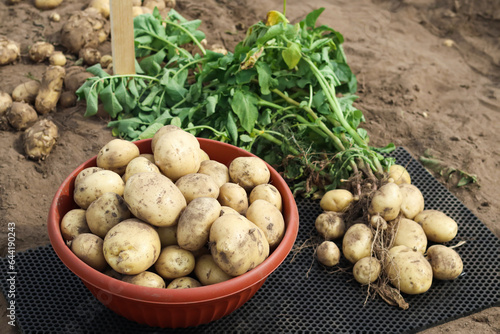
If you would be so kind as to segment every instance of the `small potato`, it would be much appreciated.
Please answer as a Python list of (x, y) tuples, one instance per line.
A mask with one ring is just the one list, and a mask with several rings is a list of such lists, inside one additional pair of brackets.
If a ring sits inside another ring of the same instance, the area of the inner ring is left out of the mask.
[(104, 238), (109, 230), (123, 220), (130, 218), (131, 214), (122, 196), (111, 192), (105, 193), (90, 204), (86, 211), (86, 220), (88, 226), (92, 232), (102, 238)]
[(67, 62), (66, 56), (60, 51), (56, 51), (52, 53), (49, 58), (49, 63), (50, 65), (59, 66), (65, 66)]
[(86, 71), (85, 67), (79, 66), (72, 66), (67, 69), (66, 75), (64, 79), (64, 84), (65, 90), (75, 93), (85, 82), (89, 78), (95, 76), (91, 73)]
[(22, 102), (13, 102), (11, 108), (7, 111), (6, 116), (9, 123), (13, 128), (19, 131), (25, 130), (35, 124), (38, 118), (38, 114), (36, 112), (29, 104)]
[(34, 4), (36, 8), (43, 10), (47, 10), (56, 8), (58, 6), (62, 3), (63, 0), (35, 0)]
[(394, 164), (389, 169), (388, 173), (388, 177), (391, 179), (398, 185), (405, 183), (407, 184), (411, 184), (411, 178), (406, 168), (400, 165)]
[(154, 228), (138, 219), (134, 218), (130, 218), (119, 223), (109, 230), (104, 239), (103, 249), (105, 258), (107, 262), (113, 269), (119, 273), (129, 275), (136, 275), (146, 270), (156, 262), (160, 254), (161, 248), (160, 240), (158, 234)]
[(213, 258), (211, 254), (205, 254), (197, 258), (195, 266), (194, 272), (196, 276), (202, 285), (209, 285), (218, 283), (226, 281), (233, 277), (223, 271), (216, 263)]
[(154, 173), (142, 173), (136, 174), (130, 177), (125, 185), (123, 196), (130, 210), (134, 216), (155, 226), (171, 226), (177, 224), (177, 221), (187, 204), (185, 199), (181, 192), (172, 181), (162, 174)]
[(63, 108), (69, 108), (76, 105), (77, 99), (77, 97), (75, 93), (69, 91), (66, 91), (62, 92), (58, 102), (59, 106), (60, 106)]
[(103, 55), (100, 60), (101, 67), (104, 69), (110, 68), (111, 67), (113, 63), (113, 59), (112, 55)]
[(316, 255), (319, 262), (326, 266), (330, 267), (338, 264), (340, 260), (340, 250), (334, 242), (330, 241), (324, 241), (316, 248)]
[(39, 91), (40, 87), (40, 82), (35, 80), (31, 80), (18, 85), (15, 87), (12, 93), (12, 100), (18, 102), (23, 102), (27, 103), (32, 104), (34, 103)]
[(20, 48), (19, 43), (18, 43), (3, 36), (0, 36), (0, 66), (10, 64), (16, 61), (20, 56)]
[(278, 210), (282, 211), (282, 198), (280, 193), (278, 189), (273, 185), (268, 183), (266, 184), (262, 184), (254, 187), (250, 193), (249, 198), (249, 203), (252, 204), (255, 200), (260, 199), (265, 200), (274, 205)]
[(242, 275), (262, 263), (269, 256), (269, 245), (262, 230), (246, 218), (240, 215), (239, 216), (230, 214), (221, 216), (212, 224), (209, 235), (210, 249), (214, 260), (221, 269), (229, 275), (234, 276)]
[(90, 205), (93, 202), (105, 193), (110, 192), (123, 196), (125, 186), (123, 181), (118, 173), (108, 170), (103, 170), (90, 174), (85, 177), (78, 183), (78, 187), (75, 187), (73, 197), (76, 204), (83, 209), (87, 209)]
[(262, 159), (255, 157), (237, 157), (230, 162), (229, 169), (229, 173), (231, 182), (238, 184), (243, 187), (247, 191), (251, 191), (256, 185), (269, 183), (270, 177), (270, 172), (266, 164)]
[(415, 221), (421, 225), (426, 235), (429, 240), (434, 242), (443, 243), (448, 242), (455, 238), (457, 234), (458, 230), (458, 226), (456, 222), (445, 214), (439, 211), (435, 210), (425, 210), (414, 217), (414, 221)]
[(69, 241), (73, 240), (77, 235), (85, 233), (91, 233), (90, 229), (86, 221), (86, 214), (85, 210), (81, 209), (72, 209), (65, 214), (62, 219), (60, 225), (62, 235), (64, 240)]
[(371, 229), (366, 225), (362, 223), (358, 223), (351, 226), (346, 232), (343, 239), (342, 248), (342, 252), (345, 257), (349, 261), (354, 264), (360, 259), (371, 255), (371, 251), (373, 240), (373, 234)]
[(380, 261), (373, 257), (364, 257), (356, 262), (353, 268), (353, 274), (356, 281), (361, 284), (366, 285), (372, 283), (376, 281), (380, 275), (382, 267)]
[(71, 249), (79, 259), (80, 259), (88, 265), (95, 269), (99, 271), (103, 271), (107, 267), (107, 263), (103, 251), (103, 240), (99, 237), (91, 233), (82, 233), (74, 238), (71, 244)]
[(180, 277), (171, 281), (166, 288), (169, 289), (183, 289), (194, 288), (202, 286), (200, 282), (195, 279), (191, 277)]
[(26, 155), (33, 160), (44, 160), (49, 155), (56, 143), (59, 137), (57, 124), (48, 119), (43, 119), (38, 121), (32, 126), (27, 129), (23, 134), (23, 145)]
[(200, 167), (198, 173), (209, 175), (217, 185), (219, 188), (225, 183), (229, 182), (229, 172), (227, 166), (217, 161), (213, 160), (205, 160), (200, 163)]
[(214, 221), (220, 216), (221, 206), (216, 199), (209, 197), (200, 197), (192, 200), (186, 207), (180, 217), (177, 226), (177, 241), (179, 246), (186, 250), (195, 251), (200, 249), (207, 244), (209, 236), (210, 228)]
[(179, 189), (185, 198), (187, 203), (189, 203), (193, 200), (197, 198), (204, 197), (208, 197), (212, 198), (217, 199), (219, 195), (219, 188), (213, 179), (213, 178), (205, 174), (195, 173), (191, 173), (193, 174), (188, 174), (181, 177), (174, 183)]
[(178, 244), (177, 239), (177, 225), (172, 225), (174, 226), (166, 226), (158, 227), (157, 230), (158, 234), (160, 238), (162, 248), (172, 245), (176, 245)]
[(113, 139), (103, 146), (98, 153), (97, 158), (97, 166), (106, 169), (111, 170), (121, 175), (124, 173), (129, 162), (140, 155), (139, 149), (134, 143), (127, 141), (123, 139)]
[(277, 247), (283, 238), (285, 231), (285, 222), (282, 213), (272, 204), (264, 200), (258, 199), (249, 206), (245, 216), (263, 231), (271, 249), (273, 249)]
[(160, 174), (159, 168), (152, 162), (145, 157), (139, 156), (132, 159), (127, 165), (122, 179), (126, 182), (132, 175), (144, 172), (151, 172)]
[(162, 277), (155, 273), (149, 271), (145, 271), (135, 275), (126, 275), (122, 277), (122, 281), (133, 284), (146, 287), (158, 288), (162, 289), (166, 287), (165, 281)]
[(370, 204), (369, 211), (370, 215), (380, 215), (385, 221), (389, 221), (395, 219), (399, 215), (402, 202), (402, 197), (401, 192), (397, 184), (393, 183), (387, 183), (378, 189), (375, 193)]
[(321, 214), (316, 218), (315, 223), (315, 227), (318, 233), (326, 240), (334, 240), (340, 238), (345, 235), (346, 228), (345, 223), (341, 215), (332, 211), (328, 211)]
[(158, 259), (154, 265), (156, 272), (165, 279), (173, 279), (186, 276), (190, 274), (194, 270), (195, 264), (195, 258), (193, 254), (189, 251), (182, 248), (176, 245), (171, 245), (173, 246), (168, 246), (162, 249), (160, 255)]
[(65, 68), (61, 66), (54, 66), (50, 65), (43, 74), (41, 84), (39, 91), (35, 100), (35, 108), (39, 114), (46, 114), (55, 110), (62, 91), (64, 80), (66, 73)]
[(426, 257), (430, 263), (433, 271), (433, 277), (440, 280), (453, 280), (457, 278), (462, 273), (463, 269), (463, 263), (461, 258), (457, 252), (453, 249), (442, 245), (433, 245), (427, 250)]
[(424, 210), (424, 198), (422, 194), (419, 189), (415, 186), (407, 183), (403, 183), (399, 185), (402, 197), (401, 211), (405, 217), (409, 219), (413, 219), (417, 214)]
[(2, 91), (0, 91), (0, 117), (2, 116), (11, 108), (13, 101), (12, 97), (7, 93)]
[(79, 52), (79, 58), (83, 60), (84, 63), (90, 66), (100, 63), (102, 57), (100, 51), (94, 48), (93, 48), (85, 47), (87, 48), (82, 48)]
[(414, 251), (420, 252), (421, 254), (425, 253), (427, 246), (427, 238), (425, 233), (423, 229), (419, 224), (412, 220), (403, 218), (393, 227), (395, 230), (395, 234), (393, 246), (405, 245)]
[(29, 56), (32, 61), (36, 63), (39, 63), (44, 61), (50, 57), (54, 52), (54, 47), (52, 44), (45, 42), (35, 42), (31, 47), (29, 51)]
[(230, 207), (235, 210), (239, 213), (244, 215), (248, 208), (248, 199), (247, 194), (244, 188), (237, 184), (229, 182), (220, 187), (219, 192), (218, 200), (222, 206), (226, 206)]
[(354, 198), (351, 192), (347, 190), (343, 189), (335, 189), (329, 191), (324, 194), (320, 201), (320, 207), (325, 211), (344, 212), (352, 202)]

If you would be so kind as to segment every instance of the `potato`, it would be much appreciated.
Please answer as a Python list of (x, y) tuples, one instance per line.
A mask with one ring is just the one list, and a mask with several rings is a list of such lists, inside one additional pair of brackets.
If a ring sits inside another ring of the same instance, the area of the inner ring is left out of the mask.
[(33, 80), (25, 82), (16, 86), (12, 92), (12, 101), (23, 102), (33, 104), (35, 101), (39, 91), (41, 85), (39, 81)]
[(71, 249), (76, 256), (88, 265), (95, 269), (99, 271), (103, 271), (107, 266), (106, 260), (104, 256), (103, 247), (103, 240), (99, 237), (91, 233), (83, 233), (76, 236), (73, 240), (71, 244)]
[(403, 245), (393, 247), (389, 250), (384, 268), (389, 279), (392, 285), (404, 293), (411, 294), (420, 294), (428, 291), (432, 284), (433, 276), (432, 268), (430, 264), (420, 252), (415, 252), (408, 247)]
[(112, 192), (122, 196), (124, 192), (125, 185), (119, 174), (109, 170), (103, 170), (90, 174), (82, 179), (74, 190), (73, 199), (78, 206), (83, 209), (87, 209), (90, 205), (93, 202), (105, 193)]
[(38, 118), (38, 114), (29, 104), (22, 102), (13, 102), (11, 108), (7, 111), (6, 116), (9, 123), (13, 128), (19, 131), (24, 130), (34, 125)]
[(79, 58), (83, 60), (84, 63), (90, 66), (100, 63), (101, 59), (101, 53), (97, 49), (88, 47), (85, 47), (79, 50)]
[(182, 130), (182, 129), (174, 125), (169, 124), (162, 127), (158, 130), (156, 132), (153, 136), (151, 142), (151, 147), (153, 153), (155, 150), (156, 144), (158, 140), (163, 134), (174, 131)]
[(219, 192), (218, 200), (222, 206), (226, 206), (230, 207), (236, 211), (240, 214), (245, 214), (248, 208), (248, 199), (247, 194), (244, 188), (237, 184), (230, 182), (225, 184), (220, 187)]
[(269, 256), (269, 245), (262, 230), (246, 218), (240, 215), (223, 215), (214, 222), (211, 227), (209, 236), (210, 248), (214, 260), (221, 269), (229, 275), (234, 276), (242, 275), (262, 263)]
[(213, 160), (205, 160), (200, 163), (200, 167), (197, 173), (205, 174), (211, 177), (216, 184), (219, 188), (225, 183), (229, 182), (229, 172), (227, 166), (217, 161)]
[(75, 182), (74, 183), (76, 188), (78, 187), (80, 182), (86, 177), (96, 172), (104, 170), (103, 168), (95, 167), (87, 167), (80, 171), (75, 178)]
[(40, 63), (46, 60), (47, 59), (54, 53), (55, 49), (53, 45), (47, 42), (44, 42), (40, 41), (42, 42), (37, 42), (33, 44), (30, 48), (28, 53), (31, 60), (36, 63)]
[(200, 282), (195, 279), (191, 277), (180, 277), (173, 280), (168, 284), (167, 289), (182, 289), (193, 288), (203, 286)]
[(134, 218), (130, 218), (119, 223), (109, 230), (104, 239), (103, 249), (105, 258), (107, 262), (113, 269), (119, 273), (129, 275), (135, 275), (145, 271), (157, 261), (161, 251), (161, 246), (158, 234), (154, 228), (138, 219)]
[(113, 58), (111, 54), (110, 56), (109, 54), (107, 55), (103, 55), (100, 60), (101, 67), (104, 69), (106, 69), (112, 67), (113, 62)]
[(384, 220), (389, 221), (395, 219), (399, 215), (402, 202), (402, 197), (401, 192), (397, 184), (393, 183), (387, 183), (379, 188), (374, 194), (370, 204), (369, 211), (370, 215), (380, 215)]
[(320, 201), (320, 207), (325, 211), (343, 212), (347, 210), (348, 207), (354, 199), (353, 195), (350, 191), (343, 189), (335, 189), (327, 192), (323, 195)]
[(356, 281), (361, 284), (366, 285), (372, 283), (376, 281), (380, 275), (382, 267), (380, 261), (374, 257), (364, 257), (356, 262), (353, 268), (353, 275)]
[(161, 252), (157, 261), (155, 262), (154, 267), (157, 273), (161, 276), (166, 279), (173, 279), (186, 276), (190, 274), (194, 270), (195, 264), (195, 260), (194, 256), (191, 252), (180, 247), (176, 245), (173, 245), (162, 248)]
[(187, 250), (194, 251), (202, 248), (207, 243), (209, 236), (210, 228), (214, 221), (220, 216), (221, 206), (216, 199), (209, 197), (200, 197), (192, 200), (186, 207), (180, 217), (177, 226), (177, 241), (179, 246)]
[(35, 7), (42, 10), (46, 10), (53, 9), (60, 5), (61, 4), (63, 0), (35, 0), (34, 3)]
[(52, 65), (56, 66), (60, 66), (64, 67), (66, 65), (67, 61), (66, 56), (60, 51), (56, 51), (52, 53), (49, 58), (49, 64)]
[(53, 12), (55, 13), (51, 13), (51, 15), (49, 17), (50, 20), (54, 22), (59, 22), (61, 17), (59, 13)]
[(75, 93), (85, 82), (89, 78), (95, 76), (91, 73), (86, 71), (85, 67), (79, 66), (72, 66), (67, 69), (66, 75), (64, 79), (64, 84), (65, 90)]
[(278, 210), (282, 211), (282, 198), (280, 193), (278, 189), (273, 185), (268, 183), (266, 184), (262, 184), (257, 186), (253, 188), (249, 195), (249, 203), (252, 204), (255, 200), (260, 199), (265, 200), (274, 205)]
[(316, 248), (316, 255), (320, 263), (326, 266), (330, 267), (338, 264), (340, 260), (340, 250), (334, 242), (330, 241), (324, 241)]
[(362, 223), (358, 223), (351, 226), (346, 232), (343, 239), (342, 246), (342, 252), (345, 257), (349, 261), (354, 264), (360, 259), (371, 255), (371, 251), (373, 240), (373, 234), (371, 229), (366, 225)]
[(416, 216), (415, 215), (414, 220), (421, 225), (426, 235), (429, 240), (434, 242), (443, 243), (448, 242), (455, 238), (457, 234), (458, 230), (458, 226), (456, 222), (451, 218), (442, 212), (435, 210), (424, 210)]
[(151, 172), (160, 174), (159, 168), (152, 162), (143, 156), (137, 156), (131, 160), (126, 166), (125, 172), (122, 179), (126, 182), (132, 175), (145, 172)]
[(177, 239), (177, 225), (172, 225), (174, 226), (166, 226), (158, 227), (157, 230), (158, 234), (160, 238), (162, 248), (168, 246), (172, 245), (176, 245), (178, 244)]
[(104, 238), (109, 230), (120, 222), (129, 218), (130, 218), (131, 214), (122, 196), (112, 192), (105, 193), (90, 204), (86, 211), (86, 220), (88, 226), (92, 232), (102, 238)]
[(240, 215), (240, 213), (234, 209), (228, 206), (221, 206), (221, 209), (220, 216), (229, 214), (233, 214)]
[(413, 219), (417, 214), (424, 210), (424, 198), (422, 194), (419, 189), (415, 186), (407, 183), (403, 183), (399, 185), (402, 197), (401, 211), (403, 214), (403, 216), (409, 219)]
[(395, 230), (395, 235), (394, 239), (393, 246), (405, 245), (414, 251), (421, 252), (419, 253), (424, 254), (427, 248), (427, 238), (425, 233), (423, 229), (419, 224), (412, 220), (403, 218), (393, 227)]
[(411, 184), (411, 178), (406, 168), (400, 165), (394, 164), (389, 168), (388, 175), (389, 179), (391, 179), (398, 185), (405, 183), (407, 184)]
[(56, 107), (61, 94), (64, 81), (65, 73), (65, 69), (60, 66), (52, 66), (52, 65), (48, 67), (43, 75), (40, 88), (35, 101), (35, 108), (39, 114), (46, 114), (50, 112), (55, 110)]
[(110, 23), (100, 14), (98, 10), (95, 9), (91, 10), (79, 11), (73, 13), (62, 27), (61, 30), (61, 44), (71, 53), (78, 54), (81, 49), (87, 47), (96, 48), (107, 39), (110, 33)]
[(159, 9), (157, 10), (161, 10), (165, 8), (165, 1), (163, 0), (144, 0), (143, 2), (143, 6), (153, 10), (155, 9), (155, 7)]
[(102, 16), (107, 19), (109, 18), (110, 14), (110, 1), (108, 0), (91, 0), (91, 1), (88, 6), (88, 7), (97, 9)]
[(75, 93), (68, 91), (63, 91), (59, 99), (58, 104), (63, 108), (69, 108), (76, 105), (77, 99), (77, 97)]
[(318, 233), (326, 240), (334, 240), (340, 238), (345, 235), (346, 228), (345, 223), (341, 215), (333, 211), (322, 212), (316, 219), (315, 222), (315, 227)]
[(453, 249), (442, 245), (434, 245), (429, 247), (426, 254), (426, 258), (431, 265), (433, 273), (433, 277), (440, 280), (453, 280), (457, 278), (462, 273), (463, 269), (463, 263), (461, 258), (457, 252)]
[(125, 282), (141, 286), (154, 288), (158, 288), (162, 289), (166, 287), (165, 281), (162, 277), (155, 273), (149, 271), (145, 271), (135, 275), (129, 275), (123, 276), (121, 280)]
[(230, 162), (229, 169), (229, 173), (231, 182), (238, 184), (243, 187), (246, 191), (250, 191), (256, 186), (260, 184), (264, 184), (269, 183), (270, 177), (270, 172), (267, 166), (263, 160), (259, 158), (255, 157), (237, 157)]
[(200, 149), (199, 152), (200, 158), (200, 162), (206, 161), (211, 159), (210, 158), (206, 152), (204, 150)]
[(97, 167), (100, 167), (109, 170), (111, 170), (121, 175), (124, 173), (129, 162), (140, 155), (139, 149), (133, 142), (127, 141), (123, 139), (113, 139), (103, 146), (98, 153), (96, 163)]
[(61, 232), (64, 240), (69, 241), (73, 240), (77, 235), (85, 233), (91, 233), (90, 229), (86, 221), (86, 211), (82, 209), (72, 209), (65, 214), (62, 219), (60, 225)]
[(201, 162), (199, 153), (200, 147), (199, 143), (195, 136), (185, 131), (168, 131), (159, 137), (155, 145), (154, 151), (155, 163), (165, 175), (175, 182), (181, 177), (188, 174), (195, 173), (199, 170), (200, 164)]
[(249, 206), (245, 217), (256, 225), (263, 231), (270, 248), (273, 249), (278, 246), (283, 238), (285, 231), (285, 222), (282, 213), (272, 204), (264, 200), (258, 199)]
[(134, 216), (156, 226), (171, 226), (176, 224), (181, 212), (187, 205), (186, 201), (180, 190), (168, 178), (161, 174), (149, 172), (136, 174), (129, 178), (125, 186), (123, 197), (128, 205), (130, 210)]
[(0, 36), (0, 66), (10, 64), (16, 61), (20, 56), (20, 47), (18, 43), (7, 38), (3, 36)]
[(43, 119), (38, 121), (24, 132), (23, 137), (23, 145), (26, 155), (33, 160), (43, 160), (50, 154), (59, 137), (58, 132), (58, 127), (51, 120)]
[(140, 157), (143, 157), (147, 159), (154, 164), (154, 155), (152, 154), (146, 153), (142, 153), (141, 152)]
[(0, 92), (0, 117), (2, 116), (11, 108), (13, 100), (12, 99), (11, 95), (8, 94), (8, 93), (1, 91)]
[(185, 198), (187, 203), (189, 203), (196, 198), (203, 197), (209, 197), (217, 199), (219, 195), (219, 188), (212, 178), (205, 174), (195, 173), (191, 173), (193, 174), (188, 174), (181, 177), (174, 183), (179, 189)]
[(205, 254), (197, 258), (195, 266), (194, 272), (196, 276), (202, 285), (210, 285), (226, 281), (233, 277), (223, 271), (217, 264), (214, 260), (211, 254)]

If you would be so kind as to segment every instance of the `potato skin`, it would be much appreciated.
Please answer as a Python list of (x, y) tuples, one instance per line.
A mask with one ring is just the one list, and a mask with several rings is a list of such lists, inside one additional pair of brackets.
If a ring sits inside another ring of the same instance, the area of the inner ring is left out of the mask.
[(338, 213), (331, 211), (321, 213), (316, 219), (315, 222), (315, 227), (318, 233), (326, 240), (334, 240), (340, 238), (345, 235), (346, 228), (345, 223), (342, 217)]
[(267, 183), (263, 184), (254, 187), (250, 193), (249, 198), (249, 203), (251, 204), (258, 199), (262, 199), (267, 201), (274, 205), (278, 210), (282, 211), (282, 198), (280, 193), (278, 189), (272, 184)]
[(28, 53), (30, 58), (33, 62), (38, 63), (42, 62), (49, 58), (54, 52), (55, 49), (53, 45), (49, 43), (45, 42), (35, 42), (31, 47)]
[(131, 214), (122, 196), (112, 192), (105, 193), (90, 204), (86, 211), (85, 215), (88, 226), (92, 232), (102, 238), (104, 238), (109, 230), (123, 220), (130, 218)]
[(443, 243), (448, 242), (455, 238), (457, 234), (458, 230), (458, 226), (456, 222), (451, 218), (442, 212), (435, 210), (424, 210), (416, 216), (415, 215), (414, 220), (421, 225), (426, 235), (429, 240), (434, 242)]
[(245, 214), (248, 208), (248, 197), (245, 189), (236, 183), (228, 182), (220, 187), (219, 192), (218, 200), (222, 206), (227, 206), (235, 210), (241, 214)]
[(339, 263), (341, 254), (340, 255), (340, 250), (334, 242), (330, 241), (324, 241), (316, 248), (316, 255), (319, 262), (326, 266), (330, 267), (335, 265)]
[(125, 282), (146, 287), (158, 288), (162, 289), (166, 287), (165, 282), (162, 277), (155, 273), (149, 271), (145, 271), (135, 275), (124, 275), (121, 280)]
[(354, 198), (353, 194), (349, 191), (344, 189), (335, 189), (329, 191), (324, 194), (320, 201), (320, 207), (325, 211), (344, 212), (348, 207)]
[(356, 262), (353, 268), (353, 274), (356, 281), (361, 284), (366, 285), (372, 283), (376, 281), (380, 275), (382, 267), (380, 261), (374, 257), (364, 257)]
[(393, 246), (405, 245), (414, 251), (420, 252), (421, 254), (425, 253), (427, 246), (427, 238), (425, 233), (423, 229), (419, 224), (412, 220), (404, 218), (402, 218), (399, 223), (394, 226), (396, 230)]
[(191, 252), (180, 247), (176, 245), (164, 247), (161, 251), (160, 255), (154, 265), (156, 272), (161, 276), (166, 279), (173, 279), (183, 277), (188, 275), (194, 270), (195, 264), (195, 260), (194, 256)]
[(42, 77), (41, 85), (39, 91), (35, 100), (35, 108), (37, 112), (43, 115), (55, 110), (62, 91), (64, 80), (66, 73), (65, 68), (60, 66), (54, 66), (50, 65), (46, 70)]
[(153, 153), (155, 150), (156, 144), (159, 138), (165, 134), (169, 132), (175, 131), (182, 130), (182, 129), (174, 125), (169, 124), (162, 127), (158, 130), (155, 133), (152, 138), (151, 143), (151, 148)]
[(93, 268), (99, 271), (103, 271), (107, 267), (107, 263), (104, 256), (103, 247), (103, 239), (91, 233), (82, 233), (74, 238), (71, 244), (71, 249), (75, 254), (79, 258), (84, 262)]
[(407, 183), (403, 183), (399, 185), (402, 197), (401, 211), (405, 217), (409, 219), (413, 219), (416, 215), (424, 210), (424, 198), (422, 194), (419, 189), (415, 186)]
[(209, 175), (217, 185), (219, 187), (228, 182), (229, 182), (229, 171), (227, 166), (217, 161), (213, 160), (205, 160), (200, 163), (200, 167), (198, 173)]
[(388, 177), (395, 181), (393, 182), (398, 185), (405, 183), (407, 184), (411, 184), (411, 178), (408, 172), (405, 167), (400, 165), (394, 164), (389, 169), (388, 173)]
[(360, 259), (371, 255), (371, 248), (373, 240), (373, 234), (371, 229), (366, 225), (362, 223), (358, 223), (351, 226), (346, 232), (343, 239), (342, 248), (342, 252), (345, 257), (349, 261), (354, 264)]
[(11, 107), (13, 102), (13, 98), (8, 93), (1, 91), (0, 92), (0, 117), (2, 117)]
[(169, 289), (185, 289), (199, 287), (203, 285), (200, 282), (195, 279), (191, 277), (180, 277), (171, 281), (166, 288)]
[(105, 193), (112, 192), (122, 196), (124, 192), (124, 183), (119, 174), (109, 170), (100, 170), (85, 177), (78, 182), (78, 186), (74, 189), (73, 199), (80, 208), (87, 209), (91, 203)]
[(463, 263), (461, 258), (457, 252), (453, 249), (442, 245), (434, 245), (429, 247), (426, 253), (426, 259), (430, 262), (433, 272), (434, 278), (441, 280), (453, 280), (460, 276), (463, 270)]
[(213, 179), (213, 178), (208, 175), (199, 173), (193, 173), (182, 176), (174, 183), (179, 189), (185, 198), (187, 203), (189, 203), (193, 200), (200, 197), (208, 197), (212, 198), (217, 199), (219, 195), (219, 188)]
[(69, 241), (73, 240), (77, 235), (84, 233), (92, 233), (86, 221), (86, 211), (82, 209), (72, 209), (65, 214), (62, 219), (60, 225), (62, 235), (65, 241)]
[(262, 159), (255, 157), (237, 157), (230, 162), (229, 169), (229, 174), (231, 182), (238, 184), (243, 187), (246, 191), (250, 191), (256, 186), (260, 184), (264, 184), (269, 183), (270, 177), (270, 172), (265, 163)]
[(263, 231), (271, 249), (276, 248), (282, 240), (285, 233), (285, 222), (282, 214), (274, 205), (267, 201), (260, 199), (258, 199), (249, 206), (245, 216)]
[(370, 204), (369, 211), (370, 215), (380, 215), (384, 220), (389, 221), (395, 219), (399, 215), (402, 202), (402, 197), (401, 192), (397, 184), (393, 183), (387, 183), (378, 189), (375, 193)]
[(56, 143), (59, 137), (58, 128), (55, 123), (47, 119), (41, 119), (32, 126), (25, 130), (23, 134), (23, 145), (26, 155), (33, 160), (44, 160), (49, 155)]
[(13, 128), (19, 131), (25, 130), (35, 124), (38, 118), (37, 112), (28, 104), (23, 102), (13, 102), (11, 108), (7, 111), (6, 116), (9, 123)]
[(140, 155), (139, 149), (134, 143), (121, 139), (113, 139), (103, 146), (98, 153), (97, 158), (96, 165), (101, 168), (111, 170), (121, 175), (124, 173), (129, 162)]
[(20, 48), (19, 43), (13, 41), (3, 36), (0, 36), (0, 66), (2, 65), (6, 65), (12, 63), (17, 60), (20, 56)]
[(126, 182), (132, 175), (137, 174), (143, 172), (149, 172), (160, 173), (159, 168), (150, 160), (144, 156), (139, 156), (132, 159), (127, 165), (125, 171), (123, 175), (123, 180)]
[(25, 102), (30, 104), (34, 103), (39, 91), (40, 87), (40, 82), (33, 80), (25, 82), (16, 86), (12, 92), (12, 100), (16, 102)]
[(202, 285), (209, 285), (219, 283), (228, 280), (233, 277), (224, 272), (216, 263), (213, 258), (211, 254), (205, 254), (197, 258), (195, 266), (194, 272), (196, 276)]

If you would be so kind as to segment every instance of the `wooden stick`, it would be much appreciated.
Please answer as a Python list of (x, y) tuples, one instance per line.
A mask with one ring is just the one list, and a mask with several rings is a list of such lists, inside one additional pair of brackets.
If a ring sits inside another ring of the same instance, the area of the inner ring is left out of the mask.
[(135, 74), (135, 60), (134, 37), (133, 23), (132, 0), (110, 0), (110, 12), (111, 34), (113, 65), (113, 70), (114, 74), (122, 75), (127, 74)]

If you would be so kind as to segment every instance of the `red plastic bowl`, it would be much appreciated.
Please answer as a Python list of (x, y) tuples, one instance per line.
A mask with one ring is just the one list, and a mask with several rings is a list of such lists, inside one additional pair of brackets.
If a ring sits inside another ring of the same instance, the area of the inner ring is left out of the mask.
[[(88, 167), (96, 166), (96, 157), (93, 157), (78, 167), (66, 178), (57, 191), (51, 205), (48, 220), (48, 231), (51, 243), (55, 251), (64, 264), (83, 281), (85, 285), (98, 300), (116, 313), (130, 320), (151, 326), (174, 328), (196, 326), (222, 318), (240, 307), (251, 298), (264, 283), (266, 279), (284, 260), (291, 250), (297, 236), (299, 223), (298, 210), (292, 194), (286, 183), (276, 170), (268, 165), (271, 175), (271, 182), (280, 191), (283, 201), (283, 213), (286, 225), (286, 230), (283, 240), (267, 259), (257, 267), (242, 275), (221, 283), (197, 288), (176, 290), (151, 288), (134, 285), (112, 278), (92, 268), (76, 257), (63, 240), (60, 228), (60, 221), (68, 211), (78, 207), (73, 200), (74, 180), (78, 173)], [(228, 144), (199, 138), (200, 146), (211, 158), (227, 165), (236, 157), (254, 155), (244, 150)], [(151, 153), (151, 139), (146, 139), (135, 142), (141, 153)]]

